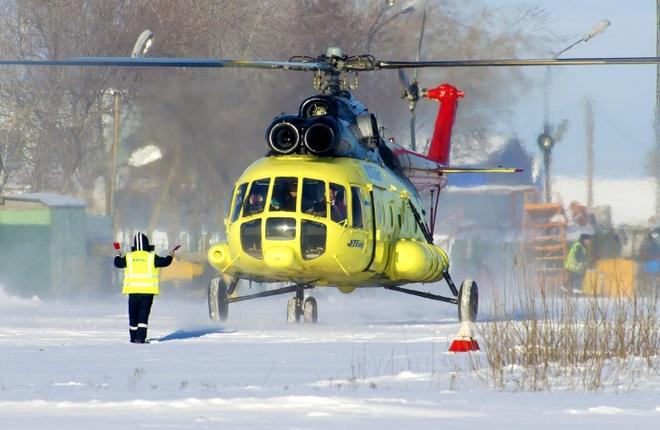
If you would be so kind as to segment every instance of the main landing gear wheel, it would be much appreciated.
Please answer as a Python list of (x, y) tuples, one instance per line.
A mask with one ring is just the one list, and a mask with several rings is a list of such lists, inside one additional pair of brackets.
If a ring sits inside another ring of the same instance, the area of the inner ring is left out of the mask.
[(214, 278), (211, 282), (208, 288), (208, 298), (209, 316), (212, 321), (219, 321), (223, 322), (227, 320), (228, 316), (228, 307), (229, 303), (228, 298), (228, 291), (226, 283), (220, 278)]
[(459, 290), (458, 299), (458, 312), (459, 322), (468, 321), (475, 322), (476, 320), (478, 309), (478, 288), (475, 281), (467, 279), (462, 282)]
[(303, 306), (303, 318), (305, 323), (310, 323), (315, 324), (318, 320), (318, 308), (316, 299), (313, 297), (309, 297), (305, 299)]

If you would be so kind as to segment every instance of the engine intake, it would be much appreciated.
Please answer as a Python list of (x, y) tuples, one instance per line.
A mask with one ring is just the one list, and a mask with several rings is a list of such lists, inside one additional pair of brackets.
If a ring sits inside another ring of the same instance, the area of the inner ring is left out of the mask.
[(286, 115), (277, 118), (269, 127), (266, 134), (267, 146), (274, 153), (282, 155), (288, 155), (297, 151), (301, 143), (301, 137), (299, 129), (302, 119), (293, 115)]
[(333, 154), (338, 144), (340, 136), (340, 129), (337, 121), (329, 117), (319, 117), (313, 119), (308, 122), (303, 141), (305, 148), (311, 153), (315, 155), (328, 155)]

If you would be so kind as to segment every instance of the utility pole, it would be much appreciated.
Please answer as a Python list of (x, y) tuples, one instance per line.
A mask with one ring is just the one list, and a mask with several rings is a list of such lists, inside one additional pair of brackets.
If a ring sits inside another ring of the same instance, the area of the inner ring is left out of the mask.
[[(660, 219), (660, 63), (656, 67), (656, 100), (654, 124), (655, 135), (654, 168), (654, 172), (656, 186), (655, 217), (656, 224)], [(656, 0), (656, 56), (660, 56), (660, 0)]]
[[(558, 139), (555, 135), (549, 122), (549, 98), (551, 82), (550, 81), (550, 67), (546, 67), (544, 81), (543, 130), (537, 139), (537, 143), (543, 155), (544, 169), (544, 201), (547, 203), (551, 201), (551, 184), (550, 173), (552, 149)], [(553, 58), (557, 58), (571, 49), (581, 43), (586, 43), (604, 31), (610, 26), (611, 22), (607, 19), (603, 19), (594, 27), (580, 38), (567, 46), (553, 55)], [(659, 6), (660, 0), (657, 0)]]
[(593, 189), (594, 167), (594, 102), (592, 98), (586, 97), (584, 101), (586, 124), (586, 141), (587, 163), (587, 206), (590, 210), (593, 205)]
[(120, 138), (121, 129), (120, 128), (120, 119), (121, 115), (120, 108), (120, 95), (119, 91), (115, 89), (113, 92), (113, 140), (111, 152), (111, 162), (110, 191), (107, 198), (108, 199), (106, 204), (107, 214), (111, 216), (114, 220), (114, 196), (116, 188), (116, 166), (117, 154)]

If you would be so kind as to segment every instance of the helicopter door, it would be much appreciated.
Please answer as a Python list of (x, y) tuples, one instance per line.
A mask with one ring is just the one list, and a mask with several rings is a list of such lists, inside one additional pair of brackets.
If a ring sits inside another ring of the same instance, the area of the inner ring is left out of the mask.
[(367, 269), (372, 259), (373, 249), (373, 224), (371, 204), (368, 193), (361, 187), (354, 185), (350, 187), (350, 195), (348, 199), (348, 222), (344, 224), (347, 226), (343, 231), (341, 240), (342, 246), (340, 251), (336, 256), (345, 270), (350, 273), (356, 273)]

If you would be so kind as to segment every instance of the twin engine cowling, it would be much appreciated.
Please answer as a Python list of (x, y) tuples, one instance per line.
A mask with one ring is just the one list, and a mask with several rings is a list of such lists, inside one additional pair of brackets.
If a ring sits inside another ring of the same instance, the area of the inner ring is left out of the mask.
[(331, 155), (335, 153), (341, 137), (341, 125), (338, 120), (332, 117), (323, 116), (307, 119), (294, 115), (283, 115), (276, 118), (267, 129), (266, 134), (267, 145), (270, 151), (277, 155), (285, 155), (307, 153), (319, 156)]

